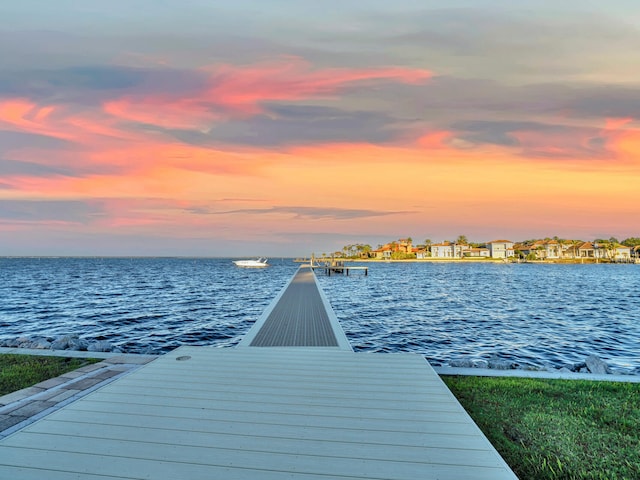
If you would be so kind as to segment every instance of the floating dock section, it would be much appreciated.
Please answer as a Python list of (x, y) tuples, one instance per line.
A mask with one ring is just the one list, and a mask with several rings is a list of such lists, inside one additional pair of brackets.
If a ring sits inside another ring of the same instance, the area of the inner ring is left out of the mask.
[[(0, 441), (0, 477), (16, 480), (120, 479), (284, 479), (423, 479), (516, 479), (514, 475), (427, 362), (417, 354), (389, 354), (353, 353), (310, 268), (302, 267), (237, 348), (182, 347), (68, 405)], [(308, 319), (314, 327), (304, 326)], [(329, 325), (334, 336), (326, 332)]]

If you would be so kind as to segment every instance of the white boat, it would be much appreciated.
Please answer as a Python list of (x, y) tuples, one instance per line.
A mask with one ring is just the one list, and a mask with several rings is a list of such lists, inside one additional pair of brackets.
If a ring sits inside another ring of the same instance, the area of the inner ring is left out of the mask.
[(238, 260), (233, 262), (236, 266), (246, 268), (263, 268), (269, 266), (267, 262), (269, 260), (266, 258), (259, 258), (256, 260)]

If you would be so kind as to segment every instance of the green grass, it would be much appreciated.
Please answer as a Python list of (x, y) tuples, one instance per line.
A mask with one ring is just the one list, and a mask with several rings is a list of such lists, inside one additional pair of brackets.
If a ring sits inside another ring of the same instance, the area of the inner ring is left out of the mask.
[(528, 480), (549, 479), (590, 479), (605, 480), (640, 479), (640, 384), (566, 380), (478, 377), (443, 377), (444, 381), (519, 478)]
[(98, 359), (92, 359), (57, 357), (24, 355), (20, 354), (2, 354), (0, 357), (0, 395), (4, 395), (31, 386), (40, 382), (60, 375), (89, 364), (95, 363), (101, 361)]

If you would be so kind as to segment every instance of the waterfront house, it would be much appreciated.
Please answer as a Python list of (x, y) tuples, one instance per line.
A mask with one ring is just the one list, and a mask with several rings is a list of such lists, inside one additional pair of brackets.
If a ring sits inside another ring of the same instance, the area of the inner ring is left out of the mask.
[(583, 243), (579, 240), (566, 240), (562, 243), (563, 255), (565, 257), (574, 259), (579, 258), (579, 254), (578, 247)]
[(522, 256), (527, 257), (533, 253), (535, 253), (534, 251), (533, 244), (521, 243), (517, 243), (519, 244), (514, 244), (514, 252), (515, 252)]
[(563, 250), (560, 243), (554, 240), (544, 241), (543, 245), (545, 252), (545, 257), (549, 259), (560, 259), (563, 255)]
[(391, 259), (394, 253), (407, 254), (414, 253), (414, 249), (412, 244), (412, 240), (410, 238), (406, 239), (400, 239), (400, 240), (391, 242), (381, 246), (377, 249), (370, 252), (372, 257), (378, 259)]
[(469, 246), (465, 245), (448, 242), (445, 242), (437, 244), (431, 244), (431, 253), (433, 258), (463, 258), (463, 253)]
[(615, 246), (614, 255), (614, 259), (619, 260), (629, 260), (632, 256), (632, 248), (630, 247), (619, 244)]
[(490, 250), (487, 248), (472, 248), (470, 247), (464, 250), (463, 251), (463, 255), (467, 257), (476, 258), (480, 257), (482, 258), (486, 258), (490, 257)]
[(532, 243), (531, 248), (531, 253), (533, 253), (536, 259), (538, 259), (543, 260), (547, 258), (547, 249), (544, 240), (539, 240)]
[(396, 242), (394, 242), (396, 245), (396, 252), (402, 253), (405, 254), (409, 254), (413, 253), (413, 248), (412, 241), (411, 237), (406, 239), (401, 239)]
[(584, 242), (578, 249), (579, 257), (582, 258), (596, 258), (596, 251), (594, 245), (590, 242)]
[(562, 244), (555, 240), (539, 240), (534, 242), (530, 247), (530, 253), (533, 253), (537, 259), (543, 260), (546, 259), (558, 259), (563, 257), (564, 253), (564, 249)]
[(442, 242), (444, 243), (431, 244), (431, 256), (434, 258), (453, 258), (453, 250), (449, 242)]
[(377, 249), (370, 252), (371, 257), (377, 259), (389, 259), (391, 258), (392, 250), (388, 243), (387, 245), (381, 246)]
[(514, 242), (507, 240), (495, 240), (487, 243), (490, 253), (491, 258), (509, 258), (515, 256), (514, 249)]

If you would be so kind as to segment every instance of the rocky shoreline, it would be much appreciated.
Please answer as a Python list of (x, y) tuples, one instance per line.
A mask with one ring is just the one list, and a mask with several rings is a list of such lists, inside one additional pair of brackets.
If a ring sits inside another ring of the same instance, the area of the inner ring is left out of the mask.
[[(550, 365), (543, 367), (522, 366), (512, 361), (501, 358), (491, 358), (487, 360), (455, 359), (439, 365), (456, 368), (471, 368), (495, 370), (519, 370), (564, 373), (575, 373), (605, 375), (607, 374), (640, 375), (640, 367), (631, 372), (613, 372), (610, 366), (603, 360), (595, 355), (590, 355), (580, 362), (558, 368)], [(138, 352), (125, 352), (110, 342), (102, 340), (88, 340), (75, 335), (65, 335), (53, 338), (41, 336), (33, 337), (18, 337), (6, 339), (0, 339), (0, 347), (11, 348), (18, 348), (42, 350), (61, 350), (97, 352), (150, 354), (158, 353), (148, 349)]]
[[(480, 360), (460, 359), (449, 361), (446, 366), (456, 368), (472, 368), (496, 370), (519, 370), (536, 371), (560, 373), (575, 373), (605, 375), (614, 373), (609, 365), (599, 357), (595, 355), (590, 355), (581, 362), (559, 368), (549, 365), (542, 367), (521, 366), (514, 362), (508, 360), (497, 358), (492, 358), (488, 360)], [(640, 373), (640, 369), (637, 369), (633, 372), (627, 372), (621, 374), (635, 375)]]
[(75, 335), (66, 335), (53, 338), (41, 336), (35, 337), (18, 337), (0, 340), (0, 347), (12, 348), (38, 349), (43, 350), (63, 350), (80, 351), (99, 352), (126, 353), (111, 343), (107, 341), (100, 340), (90, 341)]

